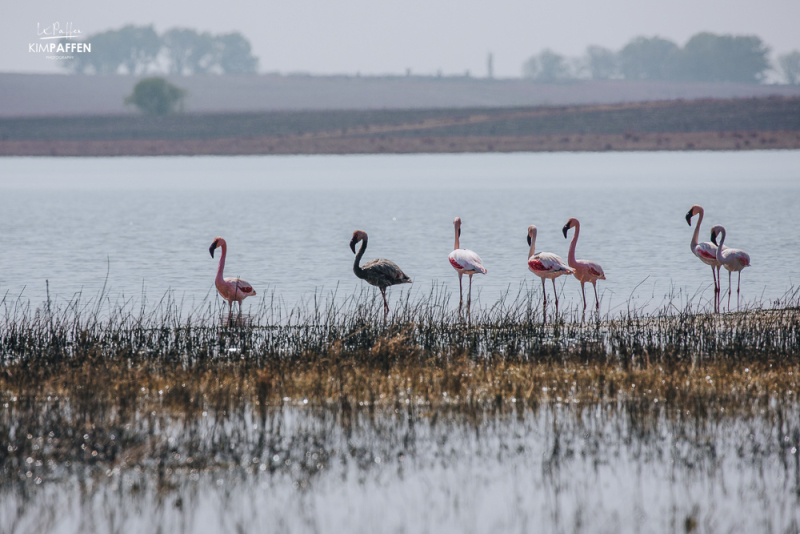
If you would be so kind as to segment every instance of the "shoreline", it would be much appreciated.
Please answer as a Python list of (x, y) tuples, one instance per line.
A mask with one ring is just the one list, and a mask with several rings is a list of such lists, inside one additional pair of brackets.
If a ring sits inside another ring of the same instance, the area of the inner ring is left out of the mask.
[(0, 156), (67, 157), (177, 156), (208, 155), (226, 156), (235, 155), (311, 155), (477, 153), (644, 151), (683, 151), (702, 150), (706, 151), (775, 150), (800, 150), (800, 131), (742, 131), (720, 132), (708, 132), (536, 135), (514, 136), (369, 136), (371, 137), (306, 135), (288, 137), (270, 136), (251, 138), (182, 139), (60, 140), (0, 140)]

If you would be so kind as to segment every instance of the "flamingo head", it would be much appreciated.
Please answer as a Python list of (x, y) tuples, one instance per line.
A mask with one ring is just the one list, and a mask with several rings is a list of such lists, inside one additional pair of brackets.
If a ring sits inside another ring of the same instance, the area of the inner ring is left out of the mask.
[(687, 213), (685, 217), (686, 220), (689, 226), (691, 226), (691, 218), (698, 213), (702, 212), (702, 207), (701, 207), (697, 205), (693, 205)]
[(570, 218), (567, 223), (566, 223), (562, 229), (562, 232), (566, 240), (568, 230), (578, 225), (579, 224), (577, 219), (575, 218)]
[(460, 237), (461, 233), (461, 221), (460, 217), (455, 217), (453, 221), (454, 226), (456, 230), (457, 235)]
[(361, 230), (357, 230), (353, 232), (353, 235), (350, 241), (350, 247), (353, 253), (356, 253), (355, 246), (361, 241), (367, 242), (367, 233)]
[(212, 258), (214, 257), (214, 253), (215, 249), (224, 245), (225, 244), (225, 240), (224, 239), (220, 237), (216, 237), (210, 246), (209, 249), (210, 254)]
[(711, 240), (713, 244), (718, 246), (718, 244), (716, 240), (718, 234), (722, 233), (724, 238), (725, 231), (724, 227), (720, 225), (715, 225), (711, 230)]
[(528, 228), (527, 241), (529, 246), (533, 245), (532, 244), (533, 239), (535, 239), (537, 232), (537, 227), (534, 225), (530, 225)]

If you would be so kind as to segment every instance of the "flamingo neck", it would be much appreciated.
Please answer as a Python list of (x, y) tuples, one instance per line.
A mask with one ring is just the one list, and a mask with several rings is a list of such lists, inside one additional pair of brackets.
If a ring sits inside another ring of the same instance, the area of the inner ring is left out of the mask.
[(568, 263), (572, 268), (577, 264), (575, 254), (576, 244), (578, 240), (580, 229), (580, 224), (576, 222), (574, 228), (574, 234), (570, 246), (568, 258)]
[(460, 228), (457, 227), (455, 230), (455, 235), (454, 250), (456, 250), (460, 248), (459, 233)]
[(223, 242), (221, 246), (222, 251), (220, 257), (216, 278), (216, 282), (219, 283), (223, 282), (223, 274), (225, 263), (226, 256), (227, 252), (227, 245)]
[(531, 236), (531, 243), (529, 252), (528, 257), (529, 258), (535, 255), (536, 234), (535, 230)]
[(368, 239), (365, 237), (362, 242), (356, 255), (354, 262), (353, 270), (357, 277), (363, 278), (363, 270), (359, 265), (367, 247), (367, 243)]
[(721, 263), (725, 263), (724, 258), (722, 254), (724, 240), (725, 242), (726, 232), (724, 228), (720, 232), (720, 237), (719, 242), (717, 247), (716, 256), (717, 261)]
[(701, 207), (697, 211), (699, 216), (698, 219), (697, 224), (694, 231), (691, 243), (691, 248), (693, 252), (696, 248), (698, 243), (699, 237), (699, 233), (700, 227), (702, 223), (704, 215), (704, 211)]

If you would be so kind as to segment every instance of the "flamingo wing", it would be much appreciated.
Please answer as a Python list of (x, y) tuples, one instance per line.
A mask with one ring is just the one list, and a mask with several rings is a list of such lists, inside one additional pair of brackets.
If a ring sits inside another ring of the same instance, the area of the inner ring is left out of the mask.
[(596, 277), (594, 278), (599, 279), (606, 280), (605, 275), (603, 270), (601, 266), (597, 263), (585, 260), (579, 260), (587, 269), (591, 276)]
[(224, 281), (234, 286), (235, 290), (242, 294), (246, 296), (255, 296), (256, 293), (250, 283), (242, 279), (238, 278), (233, 278), (229, 277), (224, 279)]
[(484, 267), (480, 258), (477, 253), (467, 249), (455, 249), (449, 255), (449, 260), (454, 269), (468, 272), (472, 271), (484, 274), (488, 272)]
[(739, 249), (727, 248), (722, 251), (723, 260), (727, 267), (732, 262), (737, 262), (740, 270), (751, 265), (749, 254)]
[(717, 246), (709, 242), (701, 242), (703, 243), (698, 243), (695, 249), (695, 255), (703, 261), (707, 261), (716, 262), (716, 258)]
[(545, 272), (550, 273), (561, 272), (570, 274), (574, 271), (566, 264), (562, 258), (555, 254), (546, 252), (541, 252), (529, 258), (528, 263), (529, 269), (533, 272)]

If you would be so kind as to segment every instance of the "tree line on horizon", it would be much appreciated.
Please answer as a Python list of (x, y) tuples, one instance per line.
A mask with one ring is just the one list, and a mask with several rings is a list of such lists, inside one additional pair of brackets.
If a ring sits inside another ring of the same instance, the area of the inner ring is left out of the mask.
[(159, 35), (152, 25), (144, 26), (127, 25), (119, 29), (113, 29), (90, 35), (84, 40), (93, 44), (92, 53), (75, 55), (72, 59), (63, 63), (65, 68), (79, 74), (128, 74), (167, 73), (177, 75), (206, 74), (255, 74), (259, 59), (253, 56), (250, 42), (239, 31), (215, 35), (186, 28), (172, 28)]
[[(525, 61), (522, 68), (523, 77), (537, 81), (549, 83), (580, 79), (609, 80), (615, 79), (630, 80), (759, 83), (764, 81), (768, 72), (773, 69), (769, 59), (770, 50), (759, 37), (744, 35), (719, 35), (704, 31), (691, 37), (683, 47), (667, 39), (659, 37), (635, 37), (618, 51), (595, 45), (588, 46), (585, 53), (581, 58), (567, 58), (547, 48)], [(777, 69), (782, 75), (787, 84), (800, 83), (800, 52), (794, 51), (778, 57)]]
[[(550, 49), (545, 49), (525, 61), (522, 68), (522, 77), (539, 82), (553, 83), (582, 79), (762, 83), (770, 70), (778, 71), (787, 84), (800, 84), (800, 50), (778, 56), (776, 67), (769, 60), (769, 48), (758, 36), (742, 35), (719, 35), (704, 31), (691, 37), (683, 47), (661, 37), (635, 37), (618, 51), (595, 45), (588, 46), (582, 58), (572, 58), (561, 55)], [(84, 40), (93, 44), (92, 53), (76, 55), (62, 64), (66, 69), (78, 74), (158, 74), (187, 75), (214, 74), (256, 74), (259, 61), (253, 54), (250, 42), (239, 32), (213, 34), (188, 28), (172, 28), (159, 35), (152, 26), (128, 25), (90, 35)]]

